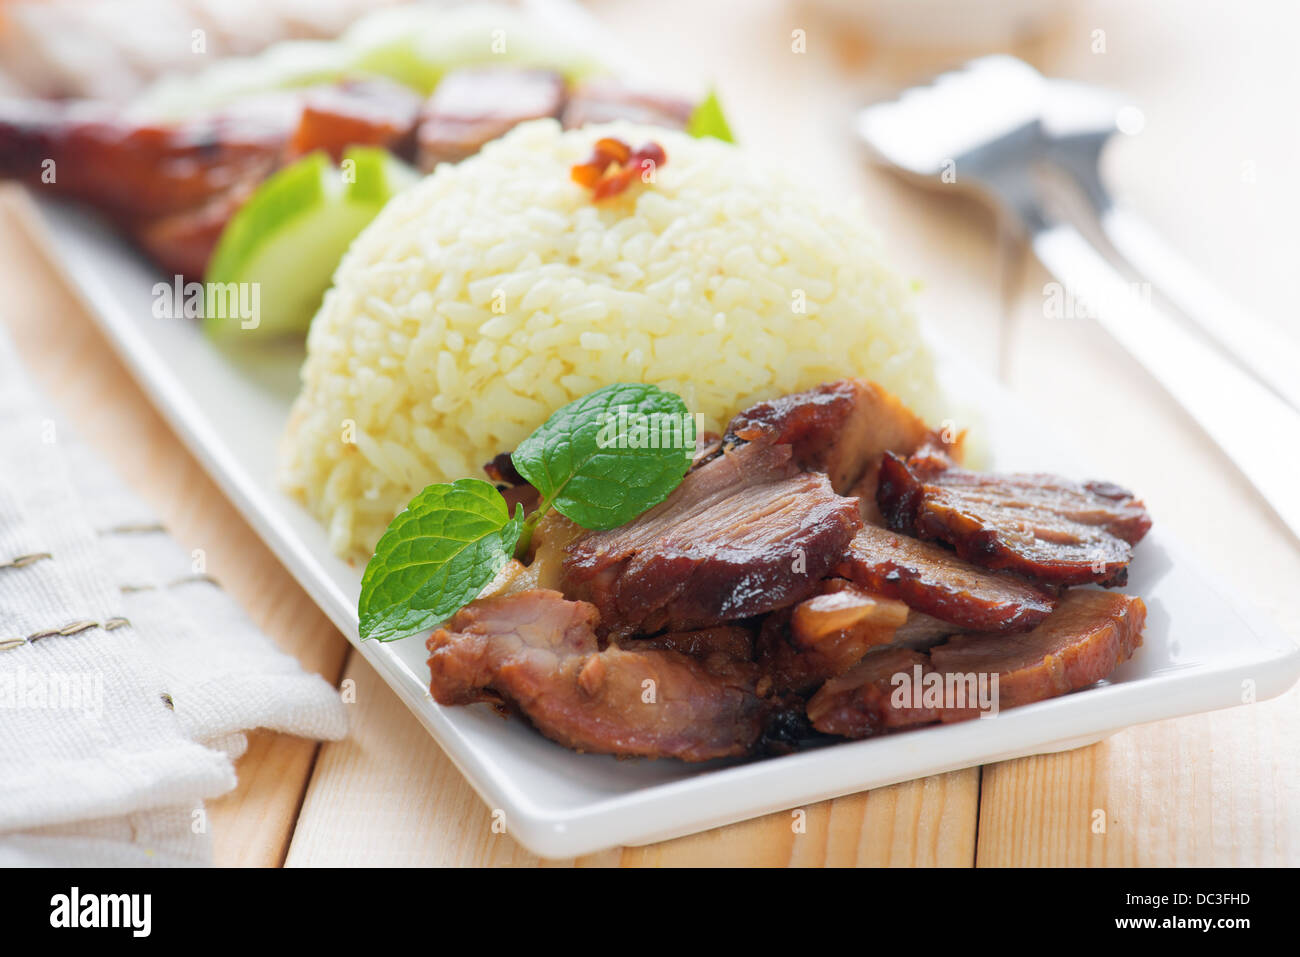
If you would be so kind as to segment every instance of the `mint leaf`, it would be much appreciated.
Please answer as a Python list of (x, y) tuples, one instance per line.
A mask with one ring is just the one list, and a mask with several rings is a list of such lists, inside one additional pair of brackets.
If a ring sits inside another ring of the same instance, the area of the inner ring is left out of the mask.
[(715, 91), (710, 91), (707, 97), (696, 106), (689, 119), (686, 130), (689, 135), (696, 138), (710, 136), (728, 143), (734, 143), (735, 141)]
[(365, 570), (358, 609), (361, 638), (391, 641), (434, 628), (479, 594), (512, 555), (523, 525), (522, 508), (511, 518), (505, 500), (492, 484), (478, 479), (462, 479), (450, 484), (436, 484), (423, 489), (387, 528)]
[(551, 507), (587, 529), (609, 529), (623, 525), (666, 498), (680, 482), (694, 457), (695, 426), (681, 397), (651, 385), (623, 383), (601, 388), (559, 409), (515, 450), (511, 458), (517, 470), (541, 495), (541, 505), (528, 521), (532, 524)]

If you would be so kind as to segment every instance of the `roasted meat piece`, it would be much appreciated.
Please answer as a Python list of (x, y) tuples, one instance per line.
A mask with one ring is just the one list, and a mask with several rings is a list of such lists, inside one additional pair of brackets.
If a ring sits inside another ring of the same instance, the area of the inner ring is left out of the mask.
[(136, 123), (124, 118), (118, 109), (98, 104), (0, 101), (0, 176), (17, 178), (51, 192), (88, 202), (121, 222), (137, 222), (195, 209), (235, 186), (262, 179), (275, 167), (299, 118), (298, 102), (278, 95), (259, 99), (177, 124)]
[(260, 184), (255, 178), (219, 193), (207, 203), (196, 208), (148, 220), (128, 224), (126, 228), (142, 248), (167, 273), (197, 280), (203, 277), (208, 263), (228, 222)]
[(408, 160), (414, 159), (416, 126), (422, 104), (420, 97), (407, 87), (390, 81), (374, 78), (308, 88), (302, 91), (299, 122), (288, 143), (288, 159), (317, 150), (325, 150), (336, 163), (340, 162), (347, 147), (358, 145), (382, 147)]
[(566, 103), (566, 86), (562, 76), (552, 71), (506, 67), (463, 68), (449, 73), (439, 83), (422, 112), (417, 135), (419, 166), (429, 172), (440, 162), (456, 162), (477, 152), (486, 143), (503, 135), (519, 123), (546, 117), (559, 117)]
[[(946, 674), (998, 674), (998, 708), (1005, 709), (1042, 700), (1086, 687), (1106, 677), (1121, 663), (1129, 659), (1140, 644), (1147, 611), (1140, 597), (1080, 588), (1066, 592), (1050, 617), (1035, 629), (1021, 634), (972, 634), (956, 636), (931, 650), (930, 660), (935, 669)], [(963, 720), (977, 715), (973, 709), (948, 708), (941, 717), (945, 721)]]
[(1055, 604), (1055, 594), (1014, 575), (985, 569), (966, 561), (947, 548), (866, 524), (853, 538), (835, 572), (880, 595), (904, 602), (911, 608), (954, 625), (953, 630), (1012, 630), (1028, 628), (1047, 618)]
[(1075, 483), (1052, 475), (976, 473), (959, 468), (934, 468), (923, 462), (910, 462), (886, 452), (881, 467), (877, 500), (888, 527), (924, 538), (948, 542), (963, 558), (987, 568), (1009, 570), (1052, 586), (1092, 583), (1123, 585), (1133, 548), (1152, 525), (1144, 505), (1123, 488), (1104, 482)]
[(754, 692), (754, 667), (699, 660), (671, 650), (628, 650), (612, 644), (601, 652), (595, 630), (599, 614), (590, 603), (569, 601), (556, 591), (534, 590), (476, 601), (459, 612), (428, 639), (432, 695), (443, 706), (485, 701), (503, 704), (522, 713), (546, 736), (575, 750), (628, 756), (669, 757), (697, 761), (748, 754), (758, 744), (769, 709)]
[(807, 714), (814, 728), (820, 732), (851, 738), (864, 738), (892, 730), (933, 723), (939, 720), (939, 709), (914, 706), (910, 699), (903, 699), (903, 707), (894, 698), (897, 688), (895, 676), (900, 674), (913, 683), (917, 674), (925, 675), (931, 671), (928, 656), (910, 649), (889, 645), (871, 651), (856, 665), (843, 674), (825, 682), (807, 703)]
[(87, 202), (108, 215), (167, 271), (199, 279), (226, 224), (252, 193), (281, 163), (321, 148), (337, 161), (348, 145), (382, 146), (409, 155), (419, 99), (403, 86), (377, 79), (311, 87), (256, 96), (220, 110), (177, 123), (135, 122), (116, 108), (87, 103), (55, 104), (0, 102), (0, 177), (11, 176), (51, 192)]
[(991, 694), (998, 711), (1039, 701), (1086, 687), (1107, 676), (1140, 645), (1146, 610), (1140, 598), (1083, 588), (1067, 592), (1048, 620), (1029, 632), (955, 635), (925, 654), (893, 644), (869, 651), (858, 664), (822, 685), (808, 702), (807, 714), (815, 730), (857, 739), (913, 725), (966, 720), (979, 716), (978, 694)]
[(926, 425), (890, 393), (875, 384), (864, 380), (848, 379), (825, 384), (814, 389), (757, 403), (739, 414), (729, 423), (723, 439), (724, 446), (734, 447), (749, 442), (792, 445), (794, 463), (807, 470), (827, 473), (836, 492), (846, 495), (878, 461), (886, 449), (910, 456), (931, 434)]
[(910, 611), (903, 603), (874, 595), (843, 579), (829, 579), (820, 586), (820, 593), (800, 603), (788, 612), (774, 612), (764, 620), (758, 643), (758, 662), (764, 678), (759, 687), (765, 691), (808, 693), (826, 680), (850, 669), (873, 647), (893, 641), (898, 629), (906, 623)]
[(675, 651), (704, 661), (717, 654), (735, 662), (751, 662), (754, 656), (754, 629), (743, 625), (719, 625), (711, 628), (680, 632), (669, 632), (649, 638), (626, 640), (622, 646), (630, 650), (645, 650), (654, 649)]
[(584, 533), (567, 546), (562, 577), (564, 593), (592, 602), (600, 610), (603, 625), (617, 633), (688, 630), (749, 617), (793, 604), (813, 594), (861, 525), (855, 500), (835, 495), (824, 475), (801, 472), (791, 461), (788, 445), (751, 444), (726, 453), (690, 473), (665, 501), (628, 524), (614, 530)]
[(571, 93), (563, 114), (563, 125), (567, 129), (621, 120), (639, 124), (665, 127), (671, 129), (685, 129), (695, 107), (694, 102), (674, 96), (631, 88), (606, 78), (600, 78), (584, 82)]

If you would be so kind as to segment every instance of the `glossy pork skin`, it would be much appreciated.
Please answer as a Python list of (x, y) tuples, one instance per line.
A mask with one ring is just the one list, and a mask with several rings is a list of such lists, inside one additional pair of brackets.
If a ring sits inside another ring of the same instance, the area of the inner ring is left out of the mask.
[[(1077, 588), (1065, 593), (1053, 615), (1035, 629), (1019, 634), (971, 634), (956, 636), (931, 650), (931, 664), (940, 672), (997, 674), (999, 678), (999, 708), (1006, 709), (1045, 699), (1089, 686), (1107, 676), (1121, 663), (1129, 659), (1142, 641), (1142, 631), (1146, 618), (1146, 607), (1140, 598), (1119, 593)], [(942, 714), (944, 722), (974, 717), (974, 711), (953, 709)]]
[(1028, 628), (1047, 618), (1056, 602), (1054, 593), (1013, 575), (992, 571), (967, 562), (949, 549), (868, 524), (854, 536), (836, 572), (879, 594), (906, 602), (909, 607), (955, 625), (954, 630), (1011, 630)]
[(879, 506), (890, 529), (951, 544), (964, 559), (991, 569), (1011, 571), (1053, 587), (1094, 583), (1112, 586), (1125, 584), (1133, 547), (1152, 525), (1144, 505), (1123, 488), (1104, 482), (1077, 483), (1051, 475), (977, 473), (958, 468), (933, 468), (886, 453), (882, 462), (878, 495)]
[(691, 472), (665, 501), (625, 526), (608, 531), (585, 533), (567, 545), (561, 584), (566, 595), (593, 602), (600, 611), (603, 625), (616, 633), (695, 629), (756, 615), (794, 604), (814, 592), (861, 524), (855, 500), (835, 495), (824, 475), (802, 472), (790, 462), (791, 447), (753, 444), (729, 452)]
[[(164, 270), (193, 279), (201, 278), (224, 227), (258, 186), (280, 166), (312, 151), (324, 150), (338, 163), (348, 145), (378, 146), (409, 155), (420, 98), (400, 85), (380, 80), (363, 80), (261, 95), (220, 110), (177, 123), (135, 121), (117, 110), (93, 104), (39, 104), (0, 101), (0, 174), (93, 205), (131, 235)], [(46, 161), (52, 161), (53, 179), (44, 175)]]
[(88, 202), (118, 221), (138, 222), (197, 208), (232, 187), (265, 177), (274, 168), (297, 121), (297, 107), (276, 97), (176, 124), (138, 123), (122, 117), (120, 111), (95, 104), (0, 102), (0, 176), (20, 179), (38, 188)]
[(888, 449), (909, 456), (930, 436), (930, 429), (896, 397), (874, 383), (856, 379), (847, 379), (755, 404), (732, 419), (723, 438), (723, 446), (736, 446), (745, 442), (792, 445), (794, 461), (801, 469), (826, 473), (838, 494), (848, 494)]
[[(985, 688), (992, 689), (992, 676), (997, 675), (996, 707), (999, 712), (1085, 688), (1108, 676), (1140, 646), (1146, 610), (1140, 598), (1117, 593), (1082, 589), (1067, 592), (1049, 618), (1039, 626), (1026, 632), (958, 635), (925, 653), (892, 645), (870, 651), (856, 666), (823, 684), (808, 702), (808, 714), (814, 728), (825, 733), (857, 738), (924, 724), (961, 721), (980, 716), (979, 709), (952, 701), (918, 706), (916, 698), (903, 697), (904, 706), (898, 708), (893, 697), (899, 675), (914, 683), (916, 677), (983, 678)], [(962, 688), (976, 687), (963, 679)]]

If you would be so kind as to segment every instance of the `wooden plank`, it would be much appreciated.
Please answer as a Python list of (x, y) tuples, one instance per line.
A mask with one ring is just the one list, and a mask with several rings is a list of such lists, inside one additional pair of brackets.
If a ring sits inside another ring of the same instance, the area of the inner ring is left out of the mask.
[(288, 735), (261, 730), (249, 734), (249, 749), (236, 763), (238, 784), (235, 790), (207, 804), (208, 823), (214, 844), (214, 861), (217, 866), (242, 867), (274, 867), (282, 864), (286, 856), (308, 780), (318, 751), (318, 743)]
[(344, 701), (354, 696), (349, 708), (350, 733), (347, 739), (322, 746), (286, 861), (287, 866), (525, 865), (538, 861), (506, 835), (493, 833), (491, 813), (412, 714), (359, 654), (351, 655), (343, 681)]
[(1294, 728), (1300, 712), (1300, 690), (1294, 689), (1282, 698), (1226, 711), (1128, 729), (1099, 744), (1070, 752), (1022, 759), (985, 768), (980, 820), (978, 862), (980, 866), (1293, 866), (1300, 862), (1300, 823), (1291, 804), (1300, 786), (1300, 759), (1294, 746)]
[[(0, 288), (6, 291), (0, 315), (34, 379), (80, 434), (158, 514), (184, 548), (204, 548), (209, 570), (259, 627), (306, 668), (336, 682), (349, 647), (186, 451), (130, 377), (79, 302), (33, 244), (27, 231), (35, 211), (17, 187), (0, 187)], [(256, 735), (249, 753), (239, 762), (240, 788), (233, 794), (208, 806), (217, 863), (245, 865), (275, 864), (282, 860), (317, 745), (282, 735)]]

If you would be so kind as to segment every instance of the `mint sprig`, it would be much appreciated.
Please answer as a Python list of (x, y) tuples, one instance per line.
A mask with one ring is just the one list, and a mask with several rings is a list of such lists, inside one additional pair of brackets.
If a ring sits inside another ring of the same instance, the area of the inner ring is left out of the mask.
[(511, 518), (504, 498), (492, 484), (479, 479), (461, 479), (453, 483), (428, 486), (395, 518), (381, 538), (363, 575), (359, 609), (361, 638), (390, 641), (434, 628), (479, 593), (511, 558), (523, 524), (522, 507)]
[(623, 383), (602, 388), (562, 407), (517, 447), (511, 458), (516, 469), (540, 494), (540, 504), (525, 522), (521, 507), (512, 518), (502, 494), (488, 482), (472, 478), (427, 487), (389, 524), (364, 572), (359, 607), (361, 638), (388, 641), (431, 630), (476, 597), (513, 555), (525, 555), (537, 522), (553, 508), (588, 530), (622, 526), (665, 499), (682, 480), (695, 454), (695, 426), (681, 397), (651, 385)]
[(542, 503), (528, 520), (522, 540), (526, 546), (532, 527), (552, 507), (584, 528), (600, 530), (622, 526), (661, 501), (680, 483), (694, 455), (694, 429), (682, 398), (648, 384), (616, 384), (597, 390), (562, 407), (516, 448), (511, 459), (518, 473), (540, 493)]

